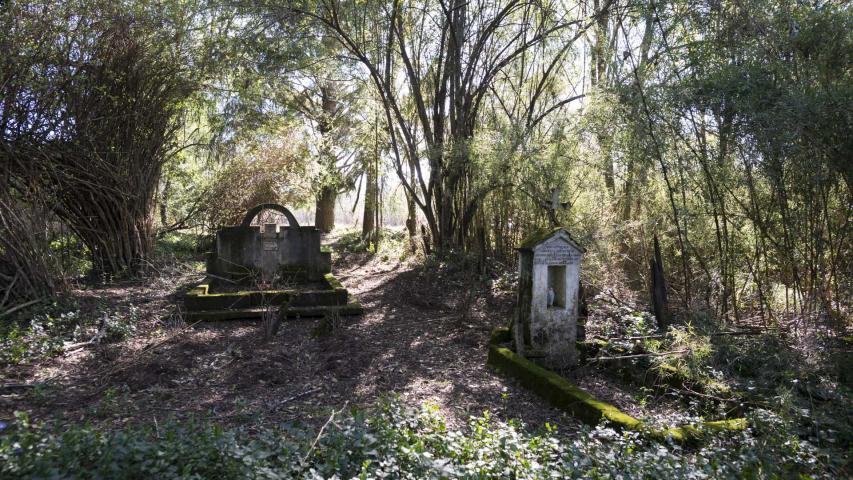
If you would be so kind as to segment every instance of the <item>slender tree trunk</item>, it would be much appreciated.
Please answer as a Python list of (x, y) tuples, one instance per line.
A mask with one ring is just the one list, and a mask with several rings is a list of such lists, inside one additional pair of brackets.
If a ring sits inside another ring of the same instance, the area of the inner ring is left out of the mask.
[(335, 225), (335, 214), (334, 209), (338, 192), (335, 188), (326, 186), (322, 188), (317, 197), (316, 203), (315, 220), (315, 227), (324, 233), (328, 233), (332, 231)]
[(322, 232), (327, 233), (331, 232), (335, 225), (334, 209), (339, 187), (340, 173), (337, 169), (337, 159), (331, 149), (329, 144), (331, 140), (328, 138), (333, 129), (333, 121), (338, 113), (339, 106), (336, 86), (331, 82), (326, 82), (320, 87), (322, 112), (318, 121), (318, 129), (322, 138), (322, 145), (320, 149), (320, 163), (326, 174), (316, 200), (315, 217), (315, 226)]
[(366, 241), (375, 242), (377, 238), (377, 234), (376, 230), (378, 226), (376, 221), (378, 202), (378, 181), (377, 168), (378, 158), (371, 158), (368, 162), (366, 170), (366, 181), (363, 218), (362, 227), (362, 238)]
[[(407, 214), (406, 225), (408, 232), (410, 238), (414, 238), (417, 234), (417, 208), (414, 197), (407, 192), (406, 199), (407, 197)], [(408, 163), (409, 165), (409, 176), (411, 185), (416, 185), (416, 168), (414, 164), (414, 160), (410, 158)]]
[(654, 237), (654, 258), (650, 261), (651, 275), (651, 293), (654, 312), (659, 328), (663, 330), (667, 328), (671, 323), (671, 318), (669, 310), (666, 287), (665, 275), (659, 242), (656, 234)]
[(166, 227), (168, 223), (167, 213), (168, 209), (169, 196), (171, 185), (171, 179), (166, 179), (165, 184), (160, 196), (159, 209), (160, 217), (160, 221), (161, 227)]

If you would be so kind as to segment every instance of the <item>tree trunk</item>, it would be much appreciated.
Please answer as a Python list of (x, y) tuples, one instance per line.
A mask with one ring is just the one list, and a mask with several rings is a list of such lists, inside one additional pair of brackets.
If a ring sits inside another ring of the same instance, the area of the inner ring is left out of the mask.
[(334, 211), (336, 198), (338, 193), (335, 188), (326, 186), (322, 188), (317, 197), (315, 215), (315, 227), (319, 229), (322, 233), (327, 233), (331, 232), (335, 225), (335, 215)]
[(366, 181), (362, 229), (362, 239), (366, 241), (373, 242), (377, 241), (377, 228), (378, 226), (376, 221), (378, 204), (378, 178), (376, 164), (378, 159), (370, 159), (366, 168)]
[(664, 271), (658, 238), (655, 234), (654, 241), (654, 257), (650, 260), (651, 274), (651, 293), (654, 312), (658, 325), (659, 329), (663, 330), (670, 325), (671, 321), (668, 304)]
[(331, 232), (335, 225), (334, 210), (342, 173), (337, 169), (337, 159), (330, 147), (332, 139), (329, 137), (333, 130), (333, 121), (338, 113), (339, 107), (337, 96), (337, 86), (332, 82), (324, 82), (320, 87), (321, 105), (322, 109), (321, 114), (317, 120), (318, 124), (318, 130), (322, 138), (322, 144), (319, 154), (319, 163), (324, 172), (324, 176), (321, 180), (323, 184), (317, 196), (315, 212), (315, 227), (325, 234)]
[(168, 208), (169, 196), (171, 185), (171, 179), (166, 179), (165, 184), (161, 193), (160, 200), (159, 208), (160, 216), (160, 221), (161, 227), (168, 227)]
[(107, 199), (102, 199), (97, 209), (93, 210), (93, 214), (86, 223), (74, 222), (72, 218), (67, 219), (82, 241), (89, 247), (91, 254), (93, 277), (112, 277), (138, 274), (143, 269), (151, 249), (150, 232), (150, 223), (147, 218), (146, 208), (138, 209), (120, 202), (111, 202)]
[[(590, 85), (593, 89), (598, 88), (603, 90), (609, 87), (606, 77), (608, 53), (609, 34), (608, 36), (609, 13), (603, 11), (596, 22), (594, 39), (590, 40), (591, 59), (590, 64)], [(613, 200), (616, 196), (615, 174), (613, 160), (611, 156), (611, 136), (606, 128), (601, 128), (596, 135), (601, 150), (602, 170), (606, 187)], [(593, 12), (600, 12), (601, 6), (599, 0), (593, 0)]]

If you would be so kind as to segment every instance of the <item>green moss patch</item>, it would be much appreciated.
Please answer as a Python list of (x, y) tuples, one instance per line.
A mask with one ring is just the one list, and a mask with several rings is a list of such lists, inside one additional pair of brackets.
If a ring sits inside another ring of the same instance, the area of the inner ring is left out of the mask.
[(554, 227), (556, 228), (541, 229), (534, 232), (527, 237), (522, 241), (518, 247), (518, 249), (529, 249), (535, 246), (556, 233), (564, 229), (561, 227)]
[(286, 308), (287, 317), (320, 317), (331, 314), (344, 315), (358, 315), (363, 313), (363, 307), (355, 300), (351, 299), (346, 289), (332, 274), (326, 274), (322, 282), (285, 290), (248, 290), (233, 292), (210, 293), (211, 282), (207, 280), (189, 290), (184, 297), (184, 304), (186, 308), (185, 317), (188, 322), (262, 318), (263, 312), (270, 308)]
[(487, 364), (507, 375), (514, 377), (524, 386), (547, 400), (556, 407), (566, 411), (585, 423), (592, 425), (596, 425), (603, 420), (609, 421), (615, 428), (641, 431), (654, 438), (662, 439), (669, 438), (681, 442), (692, 442), (697, 440), (710, 431), (721, 431), (744, 430), (747, 425), (746, 419), (741, 418), (704, 423), (696, 426), (691, 425), (663, 430), (651, 429), (640, 420), (622, 412), (614, 406), (597, 399), (587, 392), (569, 382), (563, 377), (524, 358), (500, 344), (509, 340), (509, 329), (496, 329), (492, 334), (489, 349)]
[(688, 425), (667, 429), (662, 431), (658, 430), (648, 432), (653, 438), (663, 439), (669, 437), (680, 442), (695, 443), (701, 440), (709, 434), (719, 432), (746, 430), (748, 423), (745, 418), (735, 418), (732, 419), (704, 422), (698, 425)]
[(512, 337), (509, 329), (503, 328), (499, 328), (492, 331), (490, 342), (491, 345), (498, 345), (502, 343), (510, 342)]
[[(246, 308), (244, 309), (206, 310), (196, 311), (189, 311), (184, 313), (185, 320), (189, 323), (235, 320), (260, 320), (266, 312), (266, 308)], [(344, 305), (336, 306), (288, 306), (284, 315), (289, 318), (324, 317), (330, 315), (346, 316), (355, 315), (360, 315), (364, 312), (362, 305), (356, 301), (352, 301)]]
[(521, 384), (535, 392), (557, 407), (567, 411), (584, 422), (593, 425), (598, 424), (602, 419), (606, 419), (621, 427), (632, 429), (638, 429), (641, 425), (640, 421), (623, 413), (613, 406), (596, 399), (587, 392), (568, 382), (563, 377), (532, 362), (518, 355), (509, 349), (492, 344), (489, 349), (488, 363), (503, 373), (514, 377), (519, 380)]
[(324, 274), (325, 281), (327, 282), (331, 289), (336, 290), (344, 290), (345, 288), (337, 278), (331, 273)]

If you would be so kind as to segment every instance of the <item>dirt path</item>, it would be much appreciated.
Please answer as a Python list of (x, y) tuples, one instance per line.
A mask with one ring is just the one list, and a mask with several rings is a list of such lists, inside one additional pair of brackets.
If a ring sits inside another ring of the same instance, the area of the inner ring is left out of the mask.
[(10, 418), (14, 410), (27, 410), (34, 418), (67, 421), (89, 421), (98, 424), (150, 423), (168, 416), (207, 418), (223, 424), (250, 426), (293, 421), (316, 423), (325, 419), (330, 408), (371, 405), (384, 395), (399, 395), (406, 403), (417, 406), (425, 402), (435, 403), (456, 426), (488, 409), (495, 417), (520, 419), (533, 429), (547, 421), (568, 430), (576, 427), (575, 421), (484, 366), (490, 329), (506, 323), (512, 309), (512, 295), (498, 294), (481, 287), (472, 290), (469, 272), (417, 268), (357, 254), (336, 259), (335, 274), (364, 305), (365, 315), (344, 320), (332, 333), (316, 335), (317, 319), (287, 321), (273, 340), (263, 341), (259, 323), (234, 321), (182, 329), (170, 329), (170, 314), (183, 287), (159, 288), (149, 282), (77, 293), (102, 302), (123, 302), (141, 309), (141, 327), (134, 337), (121, 343), (87, 348), (34, 364), (8, 368), (1, 372), (5, 382), (45, 382), (40, 388), (1, 392), (0, 419)]

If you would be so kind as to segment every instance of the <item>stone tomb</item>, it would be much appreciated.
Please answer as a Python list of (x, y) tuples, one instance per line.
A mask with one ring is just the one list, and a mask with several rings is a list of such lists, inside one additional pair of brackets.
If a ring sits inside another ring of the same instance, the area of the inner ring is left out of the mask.
[[(260, 318), (271, 308), (280, 309), (285, 316), (322, 316), (330, 314), (360, 314), (362, 310), (360, 305), (349, 297), (348, 291), (331, 275), (331, 253), (322, 249), (320, 231), (312, 226), (300, 226), (288, 208), (275, 204), (261, 204), (248, 211), (241, 225), (222, 228), (217, 232), (215, 250), (208, 255), (207, 266), (208, 277), (185, 295), (186, 317), (189, 321)], [(269, 223), (262, 227), (250, 225), (263, 210), (275, 210), (287, 218), (288, 226)]]
[[(244, 284), (295, 281), (301, 282), (322, 280), (324, 274), (331, 272), (331, 254), (321, 250), (321, 232), (313, 226), (300, 226), (295, 218), (287, 208), (274, 204), (261, 204), (248, 211), (240, 225), (222, 228), (217, 232), (215, 250), (208, 258), (208, 273)], [(262, 227), (250, 225), (254, 218), (264, 210), (273, 210), (283, 214), (289, 225), (266, 224)]]
[(519, 285), (517, 307), (513, 328), (517, 353), (527, 358), (533, 359), (550, 368), (560, 369), (576, 365), (578, 357), (576, 345), (579, 304), (578, 300), (581, 259), (585, 250), (576, 243), (564, 228), (556, 228), (527, 238), (519, 247)]

